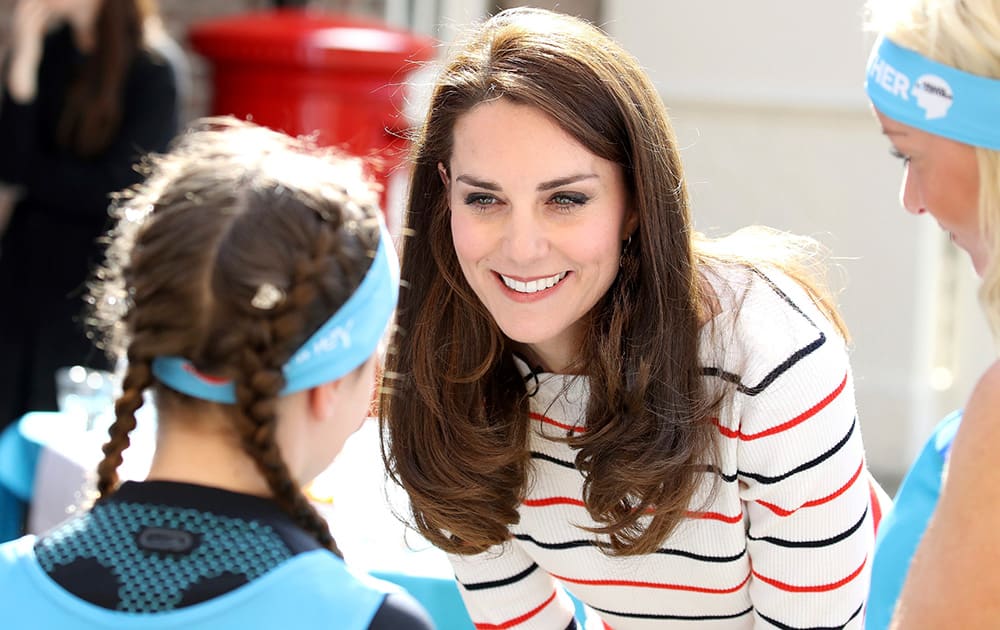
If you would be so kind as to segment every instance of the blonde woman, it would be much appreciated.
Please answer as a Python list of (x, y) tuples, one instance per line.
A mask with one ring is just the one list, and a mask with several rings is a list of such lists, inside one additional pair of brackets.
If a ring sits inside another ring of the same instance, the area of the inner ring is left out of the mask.
[[(872, 21), (881, 32), (867, 67), (867, 91), (884, 134), (903, 163), (902, 205), (912, 214), (931, 216), (967, 254), (983, 280), (980, 298), (995, 335), (1000, 332), (1000, 127), (1000, 1), (995, 0), (872, 1)], [(874, 563), (868, 628), (895, 628), (995, 628), (1000, 618), (1000, 545), (996, 536), (1000, 518), (1000, 476), (995, 462), (1000, 443), (1000, 366), (997, 362), (985, 372), (963, 412), (943, 420), (901, 487), (895, 507), (880, 532)]]

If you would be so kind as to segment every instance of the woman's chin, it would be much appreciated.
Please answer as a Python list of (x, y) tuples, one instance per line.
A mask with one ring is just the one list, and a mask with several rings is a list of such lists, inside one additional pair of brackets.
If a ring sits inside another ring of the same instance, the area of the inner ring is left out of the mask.
[(985, 251), (985, 248), (982, 248), (978, 251), (967, 251), (975, 271), (979, 277), (983, 277), (990, 263), (990, 258)]

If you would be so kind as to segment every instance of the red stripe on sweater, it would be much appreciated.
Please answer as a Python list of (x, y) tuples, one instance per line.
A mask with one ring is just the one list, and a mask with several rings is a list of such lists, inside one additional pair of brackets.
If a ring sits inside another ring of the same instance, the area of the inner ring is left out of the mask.
[(555, 589), (547, 600), (534, 609), (520, 616), (503, 622), (499, 624), (485, 623), (474, 623), (476, 630), (503, 630), (520, 624), (530, 619), (539, 613), (555, 599), (556, 595)]
[(789, 592), (825, 592), (835, 590), (845, 585), (853, 580), (861, 573), (867, 562), (867, 556), (858, 568), (846, 577), (838, 581), (829, 584), (810, 586), (801, 586), (788, 584), (771, 578), (766, 577), (754, 571), (751, 572), (756, 578), (776, 588)]
[(776, 514), (783, 517), (795, 513), (798, 509), (812, 507), (829, 502), (846, 492), (856, 481), (865, 467), (863, 459), (858, 468), (849, 481), (840, 488), (831, 494), (824, 497), (803, 503), (800, 508), (789, 510), (784, 509), (774, 504), (763, 501), (757, 500), (756, 503), (767, 508)]
[(689, 511), (687, 514), (688, 518), (699, 519), (718, 520), (726, 523), (733, 524), (743, 521), (743, 516), (742, 512), (733, 516), (729, 516), (715, 512), (699, 512)]
[[(525, 499), (523, 503), (524, 507), (531, 507), (536, 508), (557, 505), (570, 505), (580, 507), (586, 507), (585, 501), (568, 497), (557, 496), (532, 499)], [(715, 512), (702, 512), (688, 511), (687, 516), (694, 519), (703, 519), (716, 520), (732, 524), (739, 522), (744, 518), (742, 513), (730, 516)]]
[(531, 499), (526, 499), (523, 503), (524, 506), (529, 507), (543, 507), (555, 505), (572, 505), (581, 507), (585, 507), (585, 503), (581, 500), (567, 497), (545, 497), (547, 498)]
[(534, 412), (529, 412), (529, 418), (563, 429), (579, 433), (585, 432), (586, 428), (572, 425), (559, 422), (541, 414)]
[(881, 506), (879, 502), (879, 498), (874, 486), (872, 480), (869, 480), (869, 489), (873, 518), (873, 525), (876, 535), (882, 516)]
[[(571, 505), (584, 508), (588, 505), (579, 499), (572, 499), (569, 497), (544, 497), (540, 499), (525, 499), (523, 505), (526, 507), (549, 507), (555, 505)], [(687, 512), (688, 518), (706, 519), (726, 523), (738, 523), (743, 520), (743, 513), (741, 512), (732, 516), (728, 516), (715, 512)], [(647, 511), (652, 515), (652, 510)]]
[(565, 582), (590, 586), (616, 586), (649, 588), (665, 590), (676, 590), (712, 594), (727, 594), (740, 591), (752, 576), (748, 573), (747, 577), (738, 585), (728, 588), (711, 588), (691, 585), (623, 580), (587, 580), (571, 578), (552, 574), (555, 578)]
[(755, 434), (745, 434), (740, 430), (735, 431), (721, 425), (717, 418), (713, 419), (719, 430), (725, 436), (731, 438), (737, 438), (743, 441), (750, 441), (777, 434), (792, 428), (814, 416), (837, 398), (844, 389), (847, 383), (848, 376), (846, 372), (843, 380), (834, 390), (815, 405), (801, 414), (783, 423)]

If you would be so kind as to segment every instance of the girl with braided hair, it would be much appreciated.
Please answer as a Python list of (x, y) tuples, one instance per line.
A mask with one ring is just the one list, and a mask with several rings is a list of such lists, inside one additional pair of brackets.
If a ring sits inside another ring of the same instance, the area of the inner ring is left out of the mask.
[[(0, 601), (5, 627), (251, 628), (255, 627), (428, 628), (427, 616), (412, 599), (390, 586), (346, 568), (326, 524), (300, 489), (327, 466), (365, 416), (374, 382), (377, 350), (395, 306), (399, 274), (394, 251), (359, 163), (263, 128), (229, 119), (206, 119), (178, 139), (169, 153), (149, 159), (150, 175), (120, 203), (105, 263), (92, 286), (93, 322), (106, 349), (128, 358), (121, 393), (98, 470), (98, 499), (92, 510), (37, 539), (28, 536), (0, 547)], [(156, 452), (146, 481), (120, 483), (117, 471), (147, 389), (152, 392), (157, 416)]]

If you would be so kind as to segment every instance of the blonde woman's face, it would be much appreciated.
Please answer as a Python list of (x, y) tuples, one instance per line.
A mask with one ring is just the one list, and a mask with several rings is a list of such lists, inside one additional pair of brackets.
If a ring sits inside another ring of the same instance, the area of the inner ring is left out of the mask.
[(905, 209), (914, 214), (930, 214), (950, 236), (953, 242), (969, 254), (977, 273), (982, 274), (989, 261), (988, 246), (979, 226), (978, 209), (980, 179), (975, 148), (971, 146), (909, 126), (889, 118), (876, 110), (876, 115), (897, 156), (904, 161), (904, 172), (901, 190), (901, 202)]

